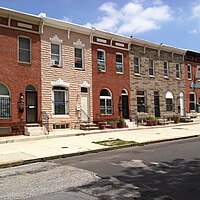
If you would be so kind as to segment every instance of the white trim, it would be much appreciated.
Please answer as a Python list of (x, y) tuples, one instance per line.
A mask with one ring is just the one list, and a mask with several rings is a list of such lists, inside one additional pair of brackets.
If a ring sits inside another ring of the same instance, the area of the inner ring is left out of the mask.
[[(134, 55), (133, 62), (133, 70), (135, 75), (141, 75), (141, 68), (140, 63), (141, 61), (139, 57), (135, 56)], [(139, 59), (138, 60), (138, 65), (137, 65), (139, 69), (139, 72), (135, 72), (135, 58)]]
[(63, 40), (62, 40), (56, 35), (55, 35), (51, 38), (50, 39), (51, 43), (56, 44), (62, 44)]
[[(99, 70), (97, 71), (106, 72), (106, 51), (103, 49), (97, 49), (97, 66), (98, 68), (98, 63), (99, 61), (102, 62), (104, 61), (105, 70), (101, 70), (97, 69)], [(104, 58), (104, 60), (99, 60), (98, 57), (98, 51), (101, 52), (103, 52)]]
[[(120, 63), (116, 61), (116, 73), (119, 74), (124, 74), (124, 57), (123, 53), (117, 52), (116, 51), (116, 56), (119, 55), (123, 56), (122, 57), (122, 62), (120, 62)], [(117, 64), (122, 65), (122, 72), (117, 72)]]
[[(187, 76), (188, 80), (192, 80), (192, 65), (191, 64), (187, 64)], [(188, 69), (188, 65), (190, 68), (190, 79), (188, 76), (188, 71), (189, 73)]]
[(80, 47), (76, 46), (75, 45), (74, 52), (74, 59), (76, 58), (75, 55), (75, 49), (80, 49), (81, 50), (81, 54), (82, 64), (81, 68), (75, 66), (75, 64), (76, 60), (74, 60), (74, 68), (77, 70), (84, 70), (85, 68), (84, 55), (84, 49), (83, 48), (79, 46)]
[(82, 81), (84, 82), (81, 84), (80, 83), (80, 87), (90, 88), (90, 84), (86, 81)]
[[(169, 65), (168, 61), (164, 61), (163, 64), (163, 70), (164, 78), (168, 78), (169, 76)], [(165, 75), (165, 62), (167, 65), (167, 75)]]
[(77, 48), (84, 48), (85, 47), (85, 43), (84, 45), (80, 39), (79, 39), (75, 42), (73, 42), (74, 46)]
[(150, 78), (151, 77), (155, 77), (155, 61), (153, 59), (149, 59), (149, 71), (150, 69), (150, 61), (153, 61), (153, 74), (151, 74), (149, 73)]
[(171, 91), (167, 91), (165, 95), (165, 98), (168, 99), (174, 99), (173, 94)]
[(177, 75), (176, 76), (176, 79), (181, 79), (181, 67), (180, 63), (176, 63), (176, 74), (177, 74), (177, 65), (178, 67), (179, 65), (178, 74), (179, 72), (179, 77), (177, 77)]
[(54, 87), (55, 86), (59, 86), (67, 88), (69, 88), (70, 84), (71, 83), (64, 82), (60, 77), (59, 79), (55, 81), (51, 81), (51, 85)]

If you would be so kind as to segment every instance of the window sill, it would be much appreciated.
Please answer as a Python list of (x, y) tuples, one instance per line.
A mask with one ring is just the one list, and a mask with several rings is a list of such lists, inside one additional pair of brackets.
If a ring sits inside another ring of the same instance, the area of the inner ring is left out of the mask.
[(177, 78), (175, 79), (181, 81), (183, 79), (179, 78)]
[(141, 77), (141, 74), (135, 73), (134, 74), (135, 76), (140, 77)]
[(85, 71), (85, 68), (76, 68), (76, 67), (73, 69), (81, 71)]
[(123, 72), (116, 72), (116, 74), (124, 75), (123, 74), (125, 73)]
[(62, 66), (58, 65), (51, 65), (51, 67), (58, 68), (64, 68)]
[(155, 78), (155, 76), (153, 75), (149, 75), (149, 78)]
[(57, 115), (53, 114), (52, 117), (53, 118), (70, 118), (69, 114)]
[(33, 63), (30, 62), (26, 62), (18, 61), (18, 64), (31, 65)]
[(99, 73), (102, 73), (100, 72), (104, 73), (107, 71), (105, 70), (98, 70)]
[(168, 76), (164, 76), (164, 79), (169, 79), (169, 77)]

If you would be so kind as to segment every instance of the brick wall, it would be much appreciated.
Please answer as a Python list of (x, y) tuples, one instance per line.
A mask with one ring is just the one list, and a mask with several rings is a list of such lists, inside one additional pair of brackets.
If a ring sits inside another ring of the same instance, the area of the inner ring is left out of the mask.
[[(185, 83), (183, 57), (183, 55), (175, 54), (174, 53), (172, 58), (172, 52), (168, 52), (161, 50), (159, 55), (158, 50), (149, 48), (147, 47), (144, 52), (144, 47), (133, 44), (132, 43), (130, 53), (130, 69), (131, 91), (131, 112), (132, 118), (136, 118), (136, 114), (142, 114), (137, 112), (137, 101), (136, 90), (146, 91), (147, 105), (147, 112), (150, 114), (155, 114), (154, 101), (154, 91), (158, 91), (160, 99), (160, 106), (161, 118), (163, 115), (167, 116), (171, 116), (176, 113), (178, 113), (178, 106), (180, 106), (180, 94), (182, 91), (185, 95)], [(166, 101), (165, 96), (168, 91), (172, 91), (174, 98), (175, 112), (166, 112)], [(140, 61), (140, 67), (141, 71), (140, 75), (134, 74), (134, 56), (139, 57)], [(149, 59), (153, 59), (155, 68), (155, 76), (149, 76)], [(164, 78), (163, 62), (167, 60), (169, 67), (169, 74), (168, 78)], [(176, 78), (176, 63), (180, 64), (181, 68), (181, 78), (179, 79)]]
[[(129, 55), (128, 51), (122, 50), (116, 48), (108, 47), (101, 45), (96, 44), (92, 44), (92, 73), (93, 82), (93, 109), (94, 121), (99, 121), (103, 120), (119, 118), (120, 114), (118, 105), (119, 101), (119, 97), (120, 97), (123, 89), (127, 90), (128, 94), (130, 94), (130, 87), (129, 66)], [(112, 93), (113, 109), (113, 114), (111, 115), (101, 115), (100, 112), (100, 93), (103, 88), (109, 89)], [(105, 51), (106, 53), (106, 72), (100, 72), (98, 71), (97, 62), (97, 49), (101, 49)], [(116, 52), (118, 53), (122, 53), (124, 58), (124, 73), (122, 74), (117, 74), (116, 71)]]
[[(30, 84), (34, 85), (37, 89), (38, 95), (38, 120), (40, 120), (41, 108), (41, 60), (40, 51), (41, 53), (40, 39), (40, 35), (11, 29), (7, 28), (2, 28), (1, 26), (0, 31), (0, 41), (1, 45), (0, 58), (0, 82), (8, 87), (10, 91), (11, 103), (11, 119), (3, 119), (5, 120), (0, 119), (0, 125), (3, 126), (11, 125), (18, 122), (25, 123), (26, 121), (26, 109), (23, 114), (18, 113), (18, 108), (17, 101), (18, 103), (20, 93), (22, 92), (25, 98), (25, 92), (26, 86)], [(31, 48), (32, 64), (23, 64), (18, 62), (18, 36), (25, 36), (30, 37), (32, 42)], [(6, 125), (3, 123), (7, 123)], [(25, 107), (26, 108), (26, 104)]]

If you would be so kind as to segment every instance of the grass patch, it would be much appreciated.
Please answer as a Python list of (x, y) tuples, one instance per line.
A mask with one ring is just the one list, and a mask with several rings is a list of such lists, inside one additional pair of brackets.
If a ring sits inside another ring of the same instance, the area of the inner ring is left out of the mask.
[(138, 145), (138, 143), (133, 141), (126, 141), (118, 139), (114, 139), (116, 140), (106, 140), (95, 142), (93, 142), (93, 143), (106, 146), (117, 146), (132, 145)]

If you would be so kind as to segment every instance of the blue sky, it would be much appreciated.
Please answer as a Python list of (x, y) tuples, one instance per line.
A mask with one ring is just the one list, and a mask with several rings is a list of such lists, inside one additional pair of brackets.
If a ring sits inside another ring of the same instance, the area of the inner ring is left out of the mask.
[(64, 20), (83, 25), (92, 26), (108, 31), (113, 32), (127, 36), (131, 36), (151, 41), (153, 42), (166, 44), (172, 46), (189, 49), (200, 52), (200, 0), (120, 0), (0, 0), (0, 6), (28, 13), (37, 15), (42, 12), (47, 14), (48, 17)]

